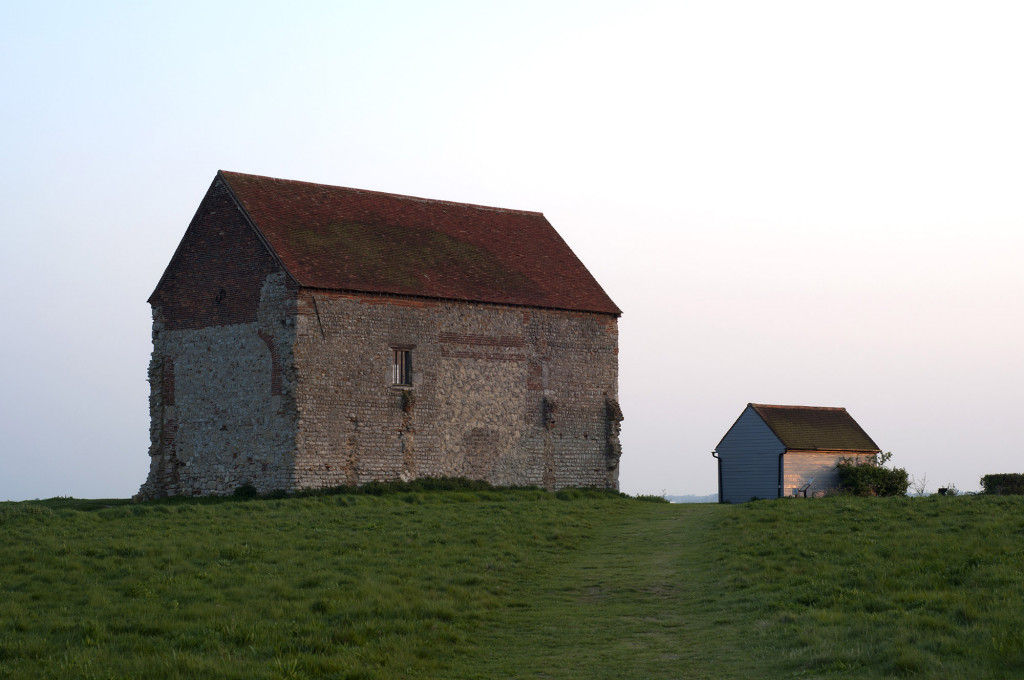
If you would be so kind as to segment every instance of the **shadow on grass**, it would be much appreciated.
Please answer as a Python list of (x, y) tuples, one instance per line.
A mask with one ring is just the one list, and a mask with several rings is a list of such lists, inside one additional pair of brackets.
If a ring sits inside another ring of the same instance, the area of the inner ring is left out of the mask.
[[(310, 489), (292, 492), (278, 490), (261, 494), (251, 485), (240, 486), (229, 496), (174, 496), (138, 502), (131, 499), (78, 499), (71, 497), (61, 497), (21, 502), (55, 510), (96, 511), (137, 503), (150, 506), (192, 504), (207, 505), (293, 498), (304, 498), (343, 495), (381, 496), (425, 492), (453, 492), (534, 495), (546, 499), (553, 498), (564, 501), (606, 498), (635, 498), (616, 490), (591, 487), (570, 487), (551, 493), (537, 486), (495, 486), (485, 481), (458, 477), (454, 478), (426, 478), (409, 481), (372, 482), (362, 485), (345, 485), (320, 489)], [(636, 500), (652, 502), (668, 502), (664, 497), (639, 495)]]

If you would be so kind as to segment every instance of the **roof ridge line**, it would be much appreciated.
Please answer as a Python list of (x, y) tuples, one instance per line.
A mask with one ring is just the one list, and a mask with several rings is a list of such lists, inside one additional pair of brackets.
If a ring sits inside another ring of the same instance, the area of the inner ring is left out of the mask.
[(748, 403), (749, 406), (756, 408), (767, 408), (790, 409), (820, 410), (827, 411), (846, 411), (846, 407), (831, 407), (813, 406), (791, 405), (764, 404), (758, 403)]
[(477, 209), (505, 213), (535, 215), (543, 216), (543, 212), (493, 206), (440, 199), (434, 199), (411, 195), (349, 187), (324, 183), (273, 177), (269, 176), (220, 169), (218, 172), (223, 174), (245, 176), (279, 182), (321, 187), (328, 189), (341, 189), (357, 193), (390, 197), (433, 204), (438, 204), (472, 208)]

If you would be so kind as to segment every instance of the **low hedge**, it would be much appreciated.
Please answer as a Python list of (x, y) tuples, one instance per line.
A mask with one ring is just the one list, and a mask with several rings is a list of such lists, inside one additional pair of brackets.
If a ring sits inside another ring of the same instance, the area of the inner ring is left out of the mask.
[(981, 480), (982, 489), (984, 494), (1003, 495), (1024, 495), (1024, 474), (1018, 473), (1003, 473), (999, 474), (989, 474), (982, 477)]

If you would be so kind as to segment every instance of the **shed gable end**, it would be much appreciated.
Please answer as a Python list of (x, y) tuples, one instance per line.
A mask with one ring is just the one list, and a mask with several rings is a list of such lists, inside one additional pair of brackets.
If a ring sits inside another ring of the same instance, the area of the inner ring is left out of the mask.
[(784, 444), (752, 407), (748, 406), (723, 438), (716, 448), (719, 454), (733, 454), (744, 451), (751, 451), (759, 455), (777, 455), (785, 450)]
[(779, 493), (778, 485), (779, 457), (785, 450), (783, 443), (772, 431), (754, 409), (748, 406), (716, 447), (719, 461), (722, 484), (720, 501), (733, 503), (749, 501), (753, 498), (776, 498)]

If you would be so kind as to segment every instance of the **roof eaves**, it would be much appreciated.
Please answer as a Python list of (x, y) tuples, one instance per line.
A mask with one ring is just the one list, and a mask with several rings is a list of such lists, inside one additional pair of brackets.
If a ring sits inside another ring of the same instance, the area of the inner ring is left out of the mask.
[(846, 453), (877, 453), (881, 450), (877, 448), (871, 449), (849, 449), (838, 447), (827, 447), (823, 448), (817, 447), (787, 447), (786, 452), (816, 452), (820, 451)]
[(594, 314), (610, 316), (618, 318), (624, 313), (616, 307), (617, 311), (613, 312), (600, 310), (589, 310), (583, 309), (508, 302), (498, 302), (466, 298), (447, 297), (401, 293), (384, 292), (368, 289), (364, 290), (355, 288), (338, 289), (304, 285), (297, 283), (300, 288), (304, 290), (355, 295), (367, 295), (400, 298), (408, 298), (446, 302), (455, 302), (507, 307), (522, 309), (534, 309), (566, 312), (571, 313)]

